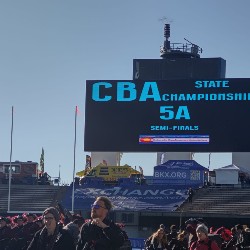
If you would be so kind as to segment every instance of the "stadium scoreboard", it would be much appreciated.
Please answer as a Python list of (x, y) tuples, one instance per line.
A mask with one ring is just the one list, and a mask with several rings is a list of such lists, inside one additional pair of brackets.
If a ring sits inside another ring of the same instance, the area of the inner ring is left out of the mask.
[(242, 78), (228, 78), (226, 79), (190, 79), (145, 81), (139, 80), (87, 80), (86, 85), (85, 126), (84, 145), (84, 151), (131, 152), (185, 152), (189, 151), (202, 152), (250, 152), (249, 141), (250, 135), (250, 79)]

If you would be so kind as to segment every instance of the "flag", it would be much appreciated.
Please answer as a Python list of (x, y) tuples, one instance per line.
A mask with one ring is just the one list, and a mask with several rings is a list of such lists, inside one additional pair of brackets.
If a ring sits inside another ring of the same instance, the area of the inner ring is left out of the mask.
[(108, 165), (106, 160), (103, 160), (103, 163), (106, 167)]
[(42, 173), (44, 173), (44, 150), (42, 147), (42, 151), (40, 159), (40, 168)]
[(79, 114), (80, 112), (78, 107), (77, 105), (75, 110), (76, 114)]

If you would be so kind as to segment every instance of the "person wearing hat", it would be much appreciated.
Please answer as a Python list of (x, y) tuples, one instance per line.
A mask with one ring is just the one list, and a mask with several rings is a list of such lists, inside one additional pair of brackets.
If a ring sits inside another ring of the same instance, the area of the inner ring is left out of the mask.
[(190, 247), (190, 250), (220, 250), (219, 246), (217, 244), (214, 240), (210, 240), (208, 237), (208, 229), (206, 225), (202, 224), (201, 224), (196, 227), (196, 232), (198, 239), (198, 240), (192, 243)]
[(12, 238), (9, 243), (8, 248), (9, 249), (22, 249), (27, 246), (27, 241), (25, 237), (24, 231), (23, 230), (26, 219), (24, 216), (20, 215), (13, 217), (13, 223), (14, 221), (15, 225), (11, 230)]
[(91, 207), (91, 221), (87, 222), (82, 226), (80, 234), (80, 238), (76, 249), (79, 250), (91, 249), (96, 250), (115, 250), (120, 248), (124, 243), (124, 239), (123, 234), (120, 228), (113, 222), (107, 218), (108, 214), (112, 207), (112, 202), (107, 198), (109, 197), (101, 196), (96, 199), (94, 203)]
[(19, 238), (24, 238), (24, 236), (23, 227), (26, 220), (22, 215), (18, 215), (13, 218), (13, 223), (14, 221), (15, 225), (11, 230), (12, 230), (12, 238), (18, 239)]
[(7, 224), (10, 222), (8, 218), (4, 217), (0, 217), (0, 249), (5, 249), (5, 248), (8, 244), (11, 238), (11, 230), (9, 226)]
[(25, 237), (29, 243), (31, 241), (35, 233), (40, 229), (38, 225), (35, 223), (36, 215), (31, 213), (27, 213), (25, 216), (27, 221), (24, 225), (23, 230)]
[(45, 227), (35, 233), (35, 234), (27, 249), (28, 250), (75, 250), (75, 246), (73, 240), (73, 239), (67, 230), (63, 229), (59, 224), (60, 217), (57, 209), (53, 207), (48, 207), (43, 213), (43, 218), (45, 226)]

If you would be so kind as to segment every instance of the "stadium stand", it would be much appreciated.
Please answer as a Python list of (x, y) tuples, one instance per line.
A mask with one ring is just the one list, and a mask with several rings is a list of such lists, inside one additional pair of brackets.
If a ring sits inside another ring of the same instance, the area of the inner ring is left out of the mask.
[[(63, 195), (65, 187), (56, 186), (48, 185), (11, 185), (10, 206), (10, 211), (38, 211), (36, 212), (44, 211), (48, 207), (52, 205), (58, 199)], [(0, 185), (0, 212), (6, 212), (8, 209), (8, 185)]]
[(196, 192), (192, 203), (185, 203), (181, 206), (179, 210), (183, 210), (191, 212), (195, 212), (214, 213), (236, 214), (245, 215), (250, 214), (249, 208), (250, 204), (250, 189), (248, 188), (223, 187), (222, 187), (215, 187), (211, 188), (205, 188), (201, 189)]

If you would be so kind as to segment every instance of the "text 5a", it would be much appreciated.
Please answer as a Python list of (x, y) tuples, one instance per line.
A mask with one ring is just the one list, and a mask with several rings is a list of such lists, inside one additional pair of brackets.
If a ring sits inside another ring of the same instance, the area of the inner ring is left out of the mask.
[(190, 120), (190, 115), (187, 106), (180, 106), (176, 107), (172, 106), (160, 106), (160, 114), (163, 114), (159, 116), (163, 120), (178, 120), (182, 119), (186, 120)]

